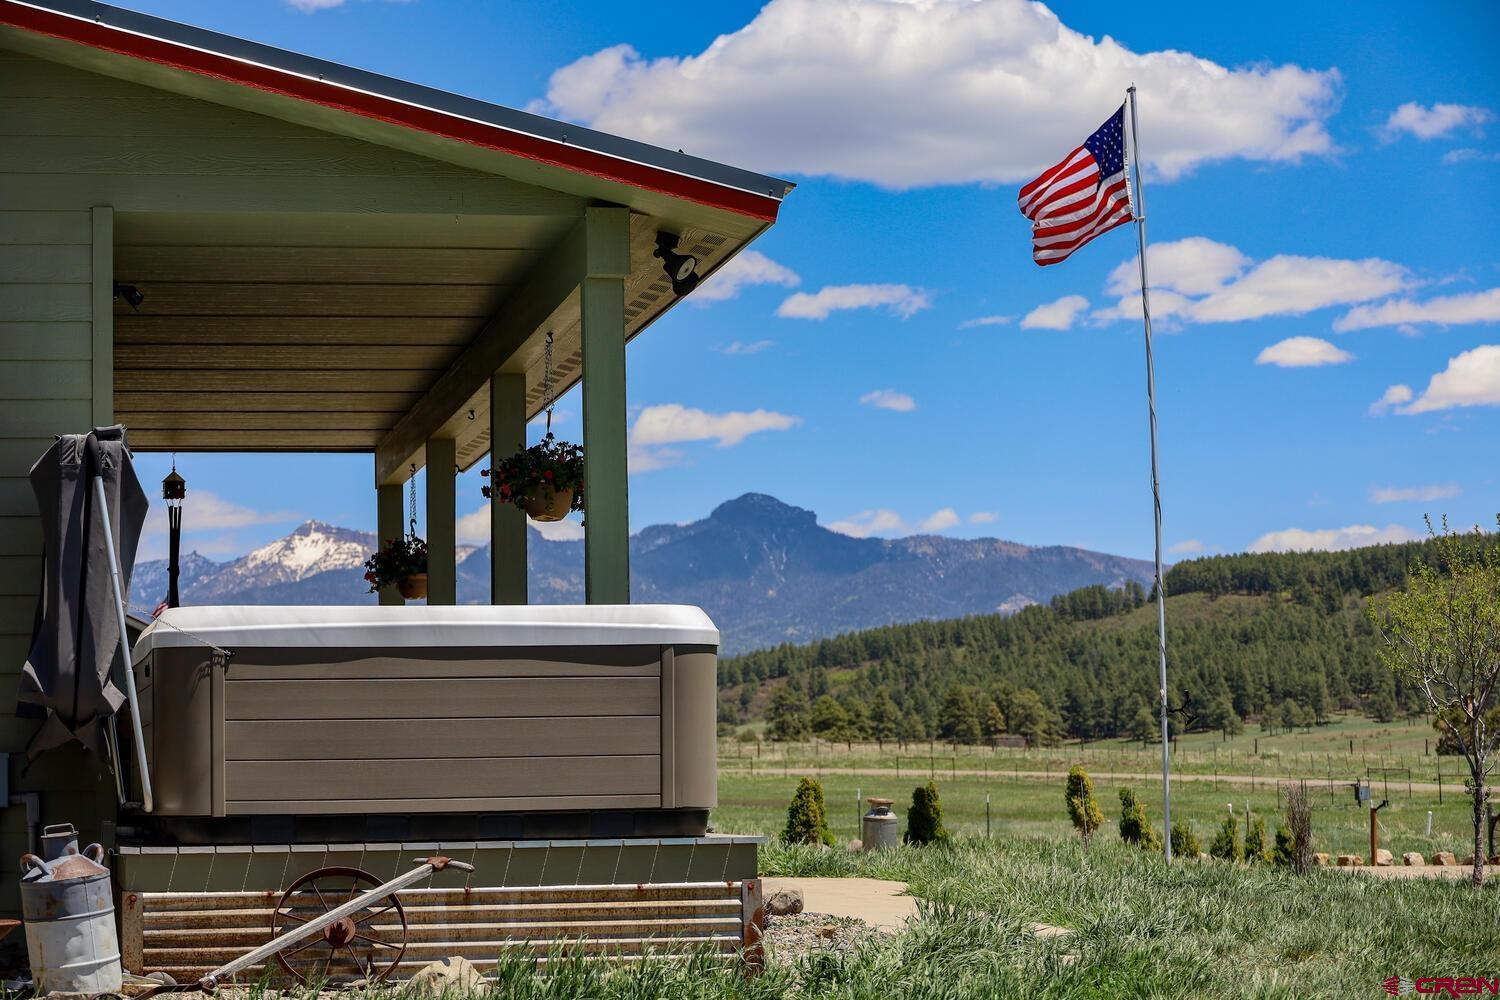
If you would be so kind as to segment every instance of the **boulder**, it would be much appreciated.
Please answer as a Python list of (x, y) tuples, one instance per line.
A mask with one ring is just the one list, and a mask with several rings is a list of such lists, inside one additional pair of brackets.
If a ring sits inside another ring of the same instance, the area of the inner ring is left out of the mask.
[(1388, 849), (1378, 848), (1374, 851), (1373, 862), (1374, 865), (1384, 867), (1393, 865), (1394, 861), (1392, 853)]
[(860, 852), (864, 850), (864, 846), (862, 840), (858, 839), (852, 839), (846, 843), (846, 850), (852, 853)]
[(414, 974), (408, 984), (409, 989), (414, 995), (437, 996), (465, 996), (482, 992), (488, 989), (483, 976), (471, 961), (459, 956), (453, 956), (432, 962)]
[(1462, 867), (1472, 867), (1475, 862), (1475, 855), (1471, 854), (1465, 856), (1460, 863)]
[(1444, 851), (1440, 851), (1433, 854), (1430, 859), (1431, 864), (1435, 866), (1453, 866), (1457, 864), (1457, 860), (1452, 852)]
[(1326, 867), (1330, 865), (1330, 855), (1322, 852), (1313, 853), (1313, 862), (1315, 866)]
[(1361, 855), (1342, 854), (1337, 857), (1337, 865), (1340, 867), (1359, 867), (1364, 865), (1364, 859)]
[(1402, 855), (1402, 863), (1406, 866), (1423, 866), (1426, 862), (1424, 856), (1417, 852), (1407, 852)]
[(803, 893), (797, 889), (784, 889), (773, 893), (765, 899), (765, 910), (772, 916), (783, 916), (794, 915), (802, 912), (804, 908), (804, 900)]

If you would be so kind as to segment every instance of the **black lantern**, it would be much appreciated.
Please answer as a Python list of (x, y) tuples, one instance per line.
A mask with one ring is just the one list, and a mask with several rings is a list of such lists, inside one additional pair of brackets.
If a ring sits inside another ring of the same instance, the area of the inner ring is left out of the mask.
[(182, 504), (186, 494), (186, 482), (176, 471), (174, 459), (173, 467), (162, 483), (162, 496), (167, 508), (169, 529), (168, 591), (166, 601), (167, 607), (174, 608), (180, 605), (178, 585), (181, 530), (182, 520)]

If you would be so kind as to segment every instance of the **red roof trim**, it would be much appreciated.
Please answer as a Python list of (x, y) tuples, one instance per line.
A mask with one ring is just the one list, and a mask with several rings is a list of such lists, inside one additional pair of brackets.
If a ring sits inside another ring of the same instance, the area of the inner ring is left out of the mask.
[(257, 89), (584, 174), (664, 194), (773, 223), (780, 203), (777, 199), (537, 137), (237, 59), (38, 8), (12, 3), (0, 3), (0, 23), (56, 38)]

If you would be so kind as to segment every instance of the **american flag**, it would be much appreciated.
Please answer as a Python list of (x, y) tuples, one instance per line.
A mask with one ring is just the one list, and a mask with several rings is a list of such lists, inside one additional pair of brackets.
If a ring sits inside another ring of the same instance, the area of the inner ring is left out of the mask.
[(1019, 209), (1033, 224), (1033, 259), (1042, 267), (1060, 262), (1094, 238), (1133, 219), (1128, 191), (1124, 141), (1124, 105), (1081, 145), (1021, 189), (1018, 196)]

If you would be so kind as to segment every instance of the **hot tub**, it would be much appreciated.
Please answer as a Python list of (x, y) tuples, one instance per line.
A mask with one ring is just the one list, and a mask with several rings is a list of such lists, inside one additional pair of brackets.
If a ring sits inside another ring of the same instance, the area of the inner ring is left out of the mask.
[(152, 817), (137, 817), (141, 826), (168, 829), (182, 842), (222, 835), (234, 819), (279, 825), (278, 839), (348, 835), (484, 836), (534, 834), (687, 835), (702, 833), (716, 798), (716, 627), (701, 609), (682, 606), (186, 607), (169, 610), (141, 634), (133, 653), (156, 806)]

